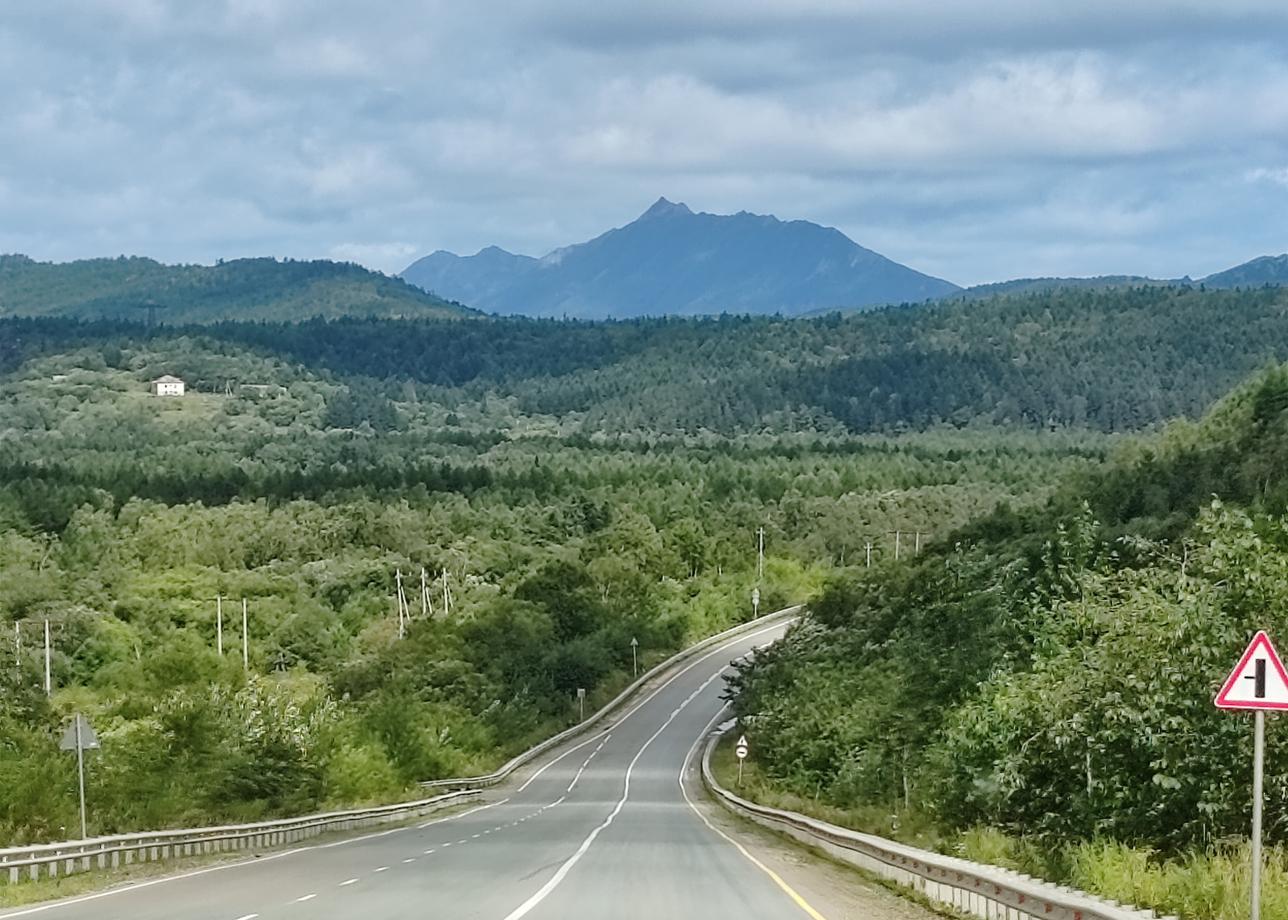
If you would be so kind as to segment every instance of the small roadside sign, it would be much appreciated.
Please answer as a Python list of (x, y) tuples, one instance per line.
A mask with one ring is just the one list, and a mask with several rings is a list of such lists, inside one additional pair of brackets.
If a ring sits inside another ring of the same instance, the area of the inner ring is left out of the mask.
[(81, 839), (87, 839), (87, 815), (85, 795), (85, 780), (84, 751), (100, 749), (100, 745), (97, 736), (89, 722), (81, 713), (76, 712), (71, 724), (65, 731), (60, 741), (60, 749), (64, 751), (75, 751), (77, 759), (81, 830)]
[(759, 587), (753, 589), (752, 594), (753, 611), (757, 616), (761, 598), (761, 593)]
[(60, 742), (60, 749), (64, 751), (91, 750), (99, 749), (100, 745), (96, 734), (86, 718), (78, 712), (74, 717), (73, 721), (64, 732)]
[(1213, 701), (1218, 708), (1229, 709), (1288, 710), (1288, 674), (1266, 631), (1258, 631)]
[(746, 757), (749, 749), (747, 740), (743, 734), (738, 741), (735, 750), (736, 755), (740, 760)]

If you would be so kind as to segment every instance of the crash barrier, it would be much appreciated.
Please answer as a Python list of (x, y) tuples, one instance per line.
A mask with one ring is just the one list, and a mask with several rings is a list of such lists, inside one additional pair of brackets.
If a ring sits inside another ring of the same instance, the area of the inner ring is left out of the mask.
[(418, 801), (313, 815), (299, 818), (235, 825), (100, 837), (77, 841), (0, 849), (0, 879), (11, 884), (44, 877), (53, 878), (93, 869), (108, 870), (131, 864), (249, 849), (259, 849), (292, 844), (330, 832), (350, 831), (387, 823), (409, 820), (479, 796), (477, 791), (457, 791)]
[(704, 785), (720, 804), (735, 814), (821, 850), (832, 857), (909, 888), (932, 901), (984, 920), (1023, 920), (1030, 917), (1045, 920), (1153, 920), (1157, 914), (1002, 868), (990, 866), (926, 851), (873, 835), (860, 833), (793, 812), (772, 808), (746, 800), (720, 785), (709, 765), (714, 747), (734, 723), (730, 721), (713, 732), (704, 747), (701, 768)]

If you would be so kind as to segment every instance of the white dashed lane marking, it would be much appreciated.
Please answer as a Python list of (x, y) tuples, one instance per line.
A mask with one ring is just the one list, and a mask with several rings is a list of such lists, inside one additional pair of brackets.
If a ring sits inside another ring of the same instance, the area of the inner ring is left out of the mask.
[(339, 886), (342, 887), (354, 884), (359, 880), (356, 878), (351, 878), (340, 883), (339, 882)]
[(305, 902), (313, 899), (317, 896), (314, 892), (295, 899), (295, 902), (298, 903)]
[(384, 866), (376, 868), (372, 871), (375, 873), (380, 873), (388, 870), (389, 866)]

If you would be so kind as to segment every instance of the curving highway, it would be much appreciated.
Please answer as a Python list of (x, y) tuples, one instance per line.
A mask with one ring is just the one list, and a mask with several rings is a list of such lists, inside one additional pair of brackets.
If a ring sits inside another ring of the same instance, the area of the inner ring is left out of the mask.
[(776, 638), (785, 628), (780, 624), (733, 640), (679, 667), (601, 731), (549, 755), (486, 802), (459, 813), (416, 825), (216, 866), (84, 897), (0, 913), (0, 918), (32, 916), (48, 920), (370, 920), (443, 918), (447, 920), (597, 920), (601, 918), (699, 920), (734, 918), (760, 920), (821, 915), (774, 870), (737, 843), (694, 803), (694, 781), (680, 782), (696, 743), (723, 711), (722, 678), (730, 660)]

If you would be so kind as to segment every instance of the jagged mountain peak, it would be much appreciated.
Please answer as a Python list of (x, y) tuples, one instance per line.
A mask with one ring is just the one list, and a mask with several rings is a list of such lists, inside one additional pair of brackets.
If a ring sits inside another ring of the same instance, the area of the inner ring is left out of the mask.
[(519, 255), (501, 261), (491, 247), (472, 257), (425, 257), (403, 271), (403, 278), (435, 293), (493, 312), (547, 317), (622, 318), (650, 315), (688, 315), (738, 313), (797, 315), (815, 310), (928, 300), (958, 290), (954, 284), (909, 269), (855, 243), (838, 230), (802, 220), (786, 221), (745, 211), (728, 216), (695, 211), (661, 196), (634, 221), (583, 243), (560, 247), (538, 259)]

